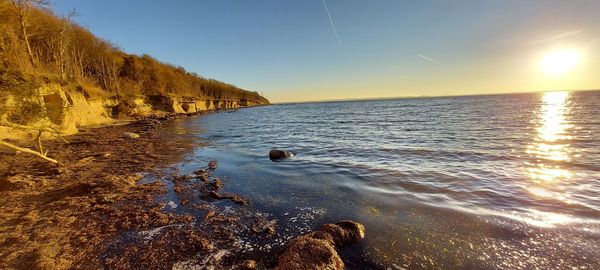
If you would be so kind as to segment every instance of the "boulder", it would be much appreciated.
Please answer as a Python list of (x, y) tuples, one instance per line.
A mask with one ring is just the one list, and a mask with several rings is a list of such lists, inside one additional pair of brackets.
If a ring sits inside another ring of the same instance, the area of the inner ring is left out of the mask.
[(320, 238), (316, 238), (315, 236), (324, 236), (322, 235), (308, 234), (297, 238), (292, 241), (278, 260), (278, 264), (275, 270), (292, 270), (316, 269), (344, 270), (344, 264), (334, 247), (332, 243), (328, 240)]
[(135, 139), (140, 138), (140, 135), (139, 135), (135, 133), (130, 132), (126, 132), (121, 135), (122, 138)]
[(356, 242), (364, 238), (365, 233), (365, 229), (363, 225), (359, 223), (352, 221), (348, 220), (344, 220), (334, 224), (326, 224), (321, 227), (320, 230), (328, 233), (332, 236), (334, 241), (337, 246), (342, 246)]
[(272, 160), (276, 160), (289, 158), (294, 156), (295, 155), (291, 152), (286, 150), (281, 150), (273, 149), (269, 151), (269, 158)]
[(363, 238), (365, 234), (365, 229), (362, 224), (348, 220), (344, 220), (335, 224), (324, 224), (321, 229), (299, 237), (292, 240), (278, 259), (276, 270), (313, 269), (344, 270), (344, 264), (335, 248), (353, 243)]

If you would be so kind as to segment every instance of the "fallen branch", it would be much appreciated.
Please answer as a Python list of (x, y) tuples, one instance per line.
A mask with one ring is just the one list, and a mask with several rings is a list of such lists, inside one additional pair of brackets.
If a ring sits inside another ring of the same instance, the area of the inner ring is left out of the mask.
[(58, 161), (54, 159), (48, 157), (43, 154), (27, 148), (23, 148), (7, 142), (0, 140), (0, 145), (4, 146), (13, 150), (30, 154), (37, 156), (45, 160), (58, 165)]
[(53, 134), (58, 138), (66, 142), (61, 136), (61, 132), (56, 129), (52, 128), (42, 127), (33, 127), (12, 123), (5, 120), (0, 119), (0, 126), (4, 126), (16, 129), (26, 130), (37, 131), (38, 133), (36, 138), (38, 151), (26, 148), (20, 147), (10, 143), (0, 140), (0, 146), (4, 146), (11, 149), (21, 152), (27, 153), (41, 158), (54, 164), (58, 164), (57, 160), (47, 157), (48, 151), (43, 149), (42, 140), (42, 136), (43, 132), (47, 132)]

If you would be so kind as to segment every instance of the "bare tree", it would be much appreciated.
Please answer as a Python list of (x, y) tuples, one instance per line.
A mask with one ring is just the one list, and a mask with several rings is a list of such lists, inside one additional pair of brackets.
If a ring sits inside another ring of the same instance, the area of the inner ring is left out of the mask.
[(67, 50), (69, 49), (70, 45), (70, 38), (69, 34), (71, 27), (72, 29), (72, 24), (71, 19), (78, 15), (77, 11), (73, 8), (63, 20), (61, 29), (59, 33), (58, 40), (58, 51), (57, 62), (62, 79), (66, 79), (67, 60), (68, 60)]
[(48, 6), (48, 0), (12, 0), (12, 6), (19, 20), (20, 26), (21, 37), (25, 43), (29, 59), (32, 65), (35, 65), (34, 57), (29, 40), (29, 32), (28, 32), (30, 21), (30, 14), (33, 6)]

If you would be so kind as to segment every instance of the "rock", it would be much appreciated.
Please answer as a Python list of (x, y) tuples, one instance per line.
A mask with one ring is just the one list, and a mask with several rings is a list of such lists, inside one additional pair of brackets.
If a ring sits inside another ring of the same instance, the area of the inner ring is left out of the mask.
[(344, 270), (344, 264), (334, 247), (330, 239), (325, 239), (328, 237), (320, 233), (318, 234), (310, 234), (298, 237), (291, 242), (279, 258), (275, 270), (297, 270), (312, 269), (319, 270), (323, 269), (334, 270)]
[(135, 133), (130, 132), (126, 132), (121, 135), (122, 138), (135, 139), (140, 138), (140, 135), (139, 135)]
[(365, 229), (363, 225), (359, 223), (348, 220), (344, 220), (335, 224), (326, 224), (321, 227), (320, 230), (328, 233), (332, 236), (334, 241), (337, 246), (342, 246), (356, 242), (364, 238), (365, 233)]
[(272, 160), (276, 160), (289, 158), (294, 156), (295, 155), (291, 152), (286, 150), (278, 150), (274, 149), (269, 151), (269, 158)]
[(295, 239), (288, 245), (278, 260), (278, 264), (275, 270), (317, 269), (340, 270), (344, 269), (344, 264), (334, 246), (343, 246), (357, 241), (365, 237), (365, 229), (362, 224), (348, 220), (344, 220), (335, 224), (324, 224), (321, 229)]
[(323, 231), (315, 231), (308, 234), (306, 235), (311, 237), (313, 237), (312, 238), (324, 240), (328, 242), (332, 245), (336, 245), (335, 244), (333, 237), (330, 234)]

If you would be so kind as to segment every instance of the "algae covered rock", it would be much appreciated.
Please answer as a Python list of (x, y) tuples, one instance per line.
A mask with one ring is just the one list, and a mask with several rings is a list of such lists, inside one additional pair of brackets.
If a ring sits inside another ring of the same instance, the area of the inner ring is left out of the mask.
[(322, 226), (320, 230), (298, 237), (291, 241), (279, 258), (276, 270), (315, 269), (341, 270), (344, 269), (344, 264), (335, 248), (350, 244), (358, 241), (364, 238), (365, 234), (365, 229), (362, 224), (348, 220), (344, 220), (334, 224), (326, 224)]
[(315, 238), (315, 235), (309, 234), (294, 239), (279, 258), (276, 270), (315, 269), (344, 269), (344, 264), (331, 242), (325, 239), (319, 238)]
[(320, 230), (328, 233), (332, 236), (334, 240), (336, 245), (342, 246), (356, 242), (364, 238), (365, 233), (365, 229), (363, 225), (359, 223), (352, 221), (348, 220), (344, 220), (334, 224), (326, 224), (321, 227)]

